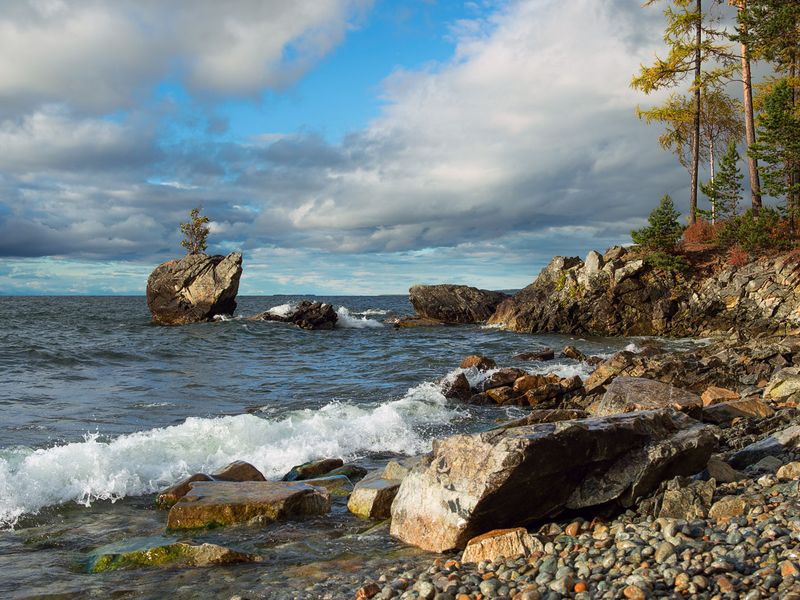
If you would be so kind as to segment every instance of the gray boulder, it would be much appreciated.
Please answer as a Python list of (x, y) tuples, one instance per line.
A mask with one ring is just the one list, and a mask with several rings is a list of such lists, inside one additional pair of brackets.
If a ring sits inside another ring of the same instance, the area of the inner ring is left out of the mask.
[(236, 308), (236, 297), (242, 270), (242, 253), (235, 252), (225, 256), (210, 256), (203, 254), (189, 254), (180, 259), (169, 261), (158, 266), (149, 276), (146, 290), (147, 304), (155, 323), (163, 325), (176, 325), (209, 321), (218, 315), (232, 315)]
[(630, 507), (636, 499), (653, 491), (662, 481), (702, 471), (716, 445), (712, 427), (697, 422), (683, 414), (662, 410), (493, 430), (475, 434), (463, 434), (435, 441), (433, 450), (403, 481), (392, 507), (391, 533), (406, 542), (434, 552), (463, 547), (469, 539), (493, 529), (524, 526), (567, 510), (583, 509), (612, 502)]
[(275, 321), (293, 324), (301, 328), (309, 330), (330, 330), (334, 329), (338, 319), (338, 315), (331, 305), (316, 301), (302, 300), (285, 313), (278, 313), (267, 311), (258, 314), (252, 319), (257, 320)]

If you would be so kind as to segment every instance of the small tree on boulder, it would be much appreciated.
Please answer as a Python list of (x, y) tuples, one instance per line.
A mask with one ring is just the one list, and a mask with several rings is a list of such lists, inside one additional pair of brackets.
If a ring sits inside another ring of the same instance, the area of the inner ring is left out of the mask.
[(208, 246), (206, 241), (210, 231), (207, 225), (210, 221), (208, 217), (200, 214), (200, 208), (196, 207), (190, 211), (190, 222), (180, 224), (180, 229), (185, 238), (181, 241), (181, 246), (185, 248), (188, 254), (198, 254), (204, 252)]
[(638, 245), (650, 251), (671, 253), (675, 251), (683, 232), (683, 228), (678, 221), (679, 214), (675, 208), (670, 195), (664, 195), (659, 204), (650, 214), (648, 218), (649, 225), (641, 229), (631, 231), (632, 240)]

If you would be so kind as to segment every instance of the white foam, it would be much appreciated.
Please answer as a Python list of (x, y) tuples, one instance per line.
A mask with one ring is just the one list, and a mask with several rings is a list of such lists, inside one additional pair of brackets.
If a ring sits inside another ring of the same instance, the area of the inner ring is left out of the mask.
[(353, 315), (354, 314), (358, 314), (367, 316), (374, 315), (387, 315), (390, 311), (386, 309), (368, 309), (363, 311), (354, 311)]
[(337, 311), (338, 318), (337, 321), (337, 327), (342, 328), (352, 328), (356, 329), (371, 328), (379, 328), (383, 327), (383, 324), (377, 321), (369, 319), (365, 316), (359, 318), (352, 315), (346, 307), (342, 306)]
[(642, 348), (635, 343), (631, 342), (624, 347), (624, 351), (627, 351), (635, 353), (640, 353), (642, 352)]
[(447, 426), (461, 414), (444, 397), (435, 385), (428, 383), (412, 388), (400, 399), (372, 406), (332, 403), (321, 408), (293, 411), (274, 418), (264, 418), (251, 414), (214, 418), (189, 418), (179, 425), (119, 436), (111, 441), (103, 441), (97, 434), (87, 435), (83, 441), (43, 449), (17, 448), (0, 451), (0, 527), (12, 526), (21, 515), (36, 512), (45, 507), (72, 501), (89, 506), (95, 500), (115, 500), (125, 496), (152, 493), (194, 472), (211, 472), (234, 460), (241, 459), (252, 463), (268, 477), (280, 476), (295, 465), (321, 457), (341, 457), (347, 460), (372, 452), (420, 453), (430, 450), (430, 437), (419, 432), (422, 427)]
[(287, 303), (270, 308), (267, 312), (271, 314), (280, 317), (288, 317), (295, 308), (297, 304), (290, 303)]

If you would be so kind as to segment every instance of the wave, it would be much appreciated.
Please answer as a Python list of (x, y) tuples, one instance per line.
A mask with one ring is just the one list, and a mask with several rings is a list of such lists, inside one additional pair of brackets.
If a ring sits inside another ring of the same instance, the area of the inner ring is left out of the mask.
[(342, 328), (352, 328), (356, 329), (371, 328), (382, 328), (383, 324), (377, 321), (369, 319), (365, 316), (359, 318), (354, 316), (346, 307), (342, 306), (337, 311), (338, 318), (337, 323), (337, 327)]
[(0, 451), (0, 528), (12, 527), (22, 515), (35, 513), (46, 507), (73, 501), (86, 506), (97, 500), (117, 500), (126, 496), (153, 493), (194, 472), (211, 472), (234, 460), (244, 460), (256, 465), (268, 478), (281, 476), (294, 465), (322, 457), (340, 457), (351, 460), (372, 452), (389, 452), (412, 455), (430, 450), (431, 436), (424, 429), (447, 428), (461, 414), (458, 408), (449, 404), (435, 384), (427, 383), (412, 388), (400, 399), (370, 406), (332, 402), (321, 408), (292, 411), (279, 417), (266, 418), (250, 414), (213, 418), (189, 417), (183, 424), (124, 435), (106, 442), (97, 434), (86, 435), (83, 441), (37, 450), (21, 447)]
[(280, 317), (287, 317), (294, 310), (297, 305), (294, 303), (287, 303), (278, 305), (271, 308), (266, 311), (271, 314)]
[(367, 309), (363, 311), (353, 311), (352, 315), (353, 314), (369, 316), (373, 315), (376, 316), (380, 316), (390, 314), (388, 313), (392, 312), (387, 309)]

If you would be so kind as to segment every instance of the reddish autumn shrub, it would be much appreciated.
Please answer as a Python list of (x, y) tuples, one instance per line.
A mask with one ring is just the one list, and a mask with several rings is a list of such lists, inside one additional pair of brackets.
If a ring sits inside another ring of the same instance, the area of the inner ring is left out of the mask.
[(699, 218), (694, 224), (688, 226), (683, 233), (683, 238), (684, 244), (696, 245), (699, 244), (715, 244), (718, 225), (713, 225), (709, 222)]
[(727, 257), (727, 262), (730, 266), (734, 266), (738, 267), (743, 266), (749, 262), (750, 256), (748, 252), (738, 245), (734, 245), (729, 249)]

